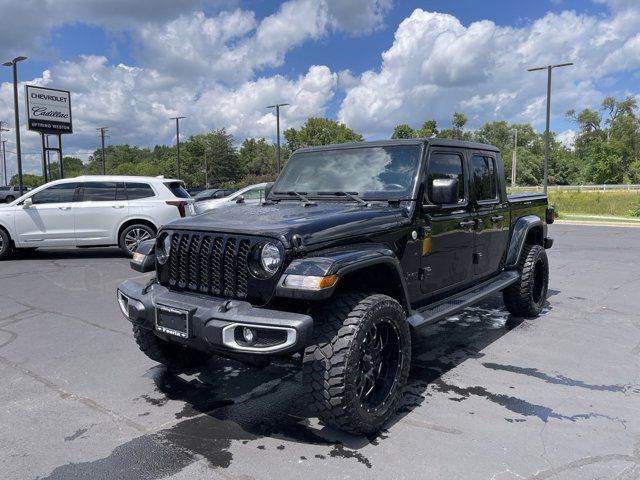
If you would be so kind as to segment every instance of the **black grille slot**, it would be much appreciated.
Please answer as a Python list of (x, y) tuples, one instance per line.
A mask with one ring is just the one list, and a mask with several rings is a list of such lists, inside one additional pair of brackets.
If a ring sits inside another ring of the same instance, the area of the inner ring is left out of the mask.
[(249, 263), (251, 248), (259, 239), (253, 240), (246, 238), (200, 232), (196, 233), (181, 233), (177, 232), (172, 234), (170, 258), (163, 276), (165, 282), (174, 288), (196, 291), (233, 298), (246, 298), (251, 297), (249, 290), (252, 279), (249, 273)]

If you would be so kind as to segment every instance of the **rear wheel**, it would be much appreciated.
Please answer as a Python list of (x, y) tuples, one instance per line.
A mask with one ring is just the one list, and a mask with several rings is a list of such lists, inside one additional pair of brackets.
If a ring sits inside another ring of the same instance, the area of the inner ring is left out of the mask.
[(173, 370), (182, 370), (197, 367), (207, 362), (211, 355), (176, 344), (165, 341), (156, 336), (153, 331), (137, 326), (133, 326), (134, 337), (141, 351), (146, 354), (149, 358), (168, 367)]
[(151, 239), (155, 237), (155, 230), (151, 227), (145, 224), (132, 224), (125, 228), (121, 233), (119, 239), (119, 245), (124, 254), (129, 257), (132, 257), (141, 242)]
[(6, 204), (13, 202), (15, 199), (15, 197), (11, 195), (9, 195), (5, 197), (5, 203), (8, 203)]
[(11, 253), (13, 248), (12, 244), (11, 239), (8, 233), (2, 229), (0, 229), (0, 261), (9, 257)]
[(408, 377), (411, 353), (411, 342), (410, 331), (404, 311), (397, 301), (385, 295), (370, 295), (355, 293), (340, 295), (317, 314), (314, 329), (314, 344), (305, 349), (303, 361), (303, 379), (308, 402), (316, 413), (325, 423), (355, 434), (366, 434), (378, 431), (397, 410)]
[(539, 315), (543, 307), (546, 300), (548, 288), (549, 269), (546, 252), (542, 246), (538, 245), (525, 245), (518, 264), (518, 268), (520, 277), (518, 281), (503, 291), (503, 297), (505, 305), (508, 311), (514, 315), (526, 317), (534, 317)]

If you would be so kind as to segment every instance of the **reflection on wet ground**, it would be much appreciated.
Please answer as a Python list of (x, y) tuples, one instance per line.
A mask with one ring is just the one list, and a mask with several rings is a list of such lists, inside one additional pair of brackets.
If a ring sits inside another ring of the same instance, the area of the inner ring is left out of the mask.
[[(326, 427), (309, 417), (303, 399), (299, 368), (294, 362), (277, 362), (260, 371), (229, 360), (214, 358), (203, 372), (189, 375), (176, 375), (159, 366), (150, 369), (146, 377), (155, 384), (156, 396), (144, 395), (134, 400), (148, 403), (149, 408), (161, 407), (170, 401), (184, 402), (184, 406), (176, 415), (177, 423), (168, 428), (142, 436), (117, 447), (109, 457), (95, 461), (58, 467), (48, 478), (132, 478), (145, 479), (160, 478), (176, 473), (199, 459), (206, 459), (212, 467), (227, 468), (233, 461), (231, 443), (253, 444), (262, 451), (268, 448), (261, 439), (266, 437), (283, 440), (273, 451), (284, 451), (290, 442), (327, 447), (326, 453), (314, 455), (319, 458), (336, 457), (354, 460), (371, 469), (371, 462), (358, 450), (367, 445), (377, 445), (386, 438), (385, 431), (376, 436), (366, 437), (351, 436)], [(427, 399), (430, 390), (448, 393), (452, 401), (463, 401), (471, 396), (483, 397), (525, 418), (507, 418), (509, 422), (526, 421), (526, 417), (534, 416), (546, 422), (549, 418), (574, 421), (599, 415), (594, 413), (583, 413), (571, 416), (561, 415), (548, 407), (533, 404), (513, 396), (492, 393), (480, 386), (464, 388), (447, 383), (441, 376), (466, 360), (482, 358), (484, 348), (515, 328), (527, 328), (527, 323), (511, 316), (505, 311), (500, 296), (424, 329), (414, 339), (414, 356), (409, 384), (402, 407), (389, 427)], [(592, 385), (565, 377), (552, 375), (527, 367), (484, 363), (486, 368), (536, 377), (546, 382), (600, 391), (621, 392), (628, 386), (617, 385)], [(461, 434), (454, 429), (446, 429), (448, 433)], [(421, 421), (406, 418), (409, 423)], [(307, 457), (301, 456), (298, 461), (306, 461)]]

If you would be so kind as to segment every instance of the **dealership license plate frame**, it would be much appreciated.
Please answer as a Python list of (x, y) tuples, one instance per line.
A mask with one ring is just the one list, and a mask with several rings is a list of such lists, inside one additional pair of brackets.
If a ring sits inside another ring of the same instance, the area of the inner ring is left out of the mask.
[[(186, 339), (190, 337), (190, 312), (187, 310), (166, 305), (157, 304), (155, 310), (155, 329), (160, 332), (180, 338)], [(171, 324), (168, 327), (166, 321), (171, 318), (167, 316), (172, 314), (174, 322), (175, 322), (176, 317), (182, 317), (184, 320), (184, 328), (177, 328), (180, 326)]]

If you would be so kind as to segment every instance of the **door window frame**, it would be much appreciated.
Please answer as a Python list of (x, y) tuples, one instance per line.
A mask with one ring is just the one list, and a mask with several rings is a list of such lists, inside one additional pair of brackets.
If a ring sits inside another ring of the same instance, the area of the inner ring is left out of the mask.
[[(81, 182), (74, 181), (76, 182), (67, 182), (49, 186), (33, 194), (28, 197), (33, 201), (33, 198), (40, 193), (44, 192), (52, 187), (56, 187), (66, 185), (75, 184), (74, 194), (71, 200), (69, 201), (58, 202), (38, 203), (33, 202), (33, 206), (38, 207), (36, 206), (43, 205), (49, 205), (63, 203), (77, 203), (79, 198), (79, 193), (81, 186)], [(19, 205), (23, 205), (25, 200), (23, 200)]]
[[(470, 152), (469, 161), (469, 170), (471, 174), (473, 159), (475, 157), (481, 157), (490, 159), (493, 163), (494, 184), (496, 195), (493, 199), (488, 199), (478, 200), (476, 197), (476, 192), (474, 187), (473, 190), (473, 198), (476, 204), (480, 206), (487, 205), (495, 205), (500, 203), (500, 198), (501, 194), (498, 179), (498, 163), (495, 155), (489, 152), (476, 151)], [(470, 173), (470, 183), (475, 181), (473, 179)]]
[(424, 191), (420, 202), (424, 203), (425, 198), (430, 205), (435, 205), (429, 197), (428, 192), (428, 182), (429, 168), (431, 161), (433, 155), (441, 154), (450, 155), (457, 155), (461, 160), (463, 189), (465, 196), (464, 201), (456, 204), (449, 204), (439, 205), (443, 209), (451, 210), (458, 209), (463, 209), (469, 206), (470, 198), (469, 184), (466, 180), (469, 176), (467, 165), (466, 156), (462, 150), (450, 150), (439, 148), (437, 148), (429, 151), (424, 171), (423, 178)]

